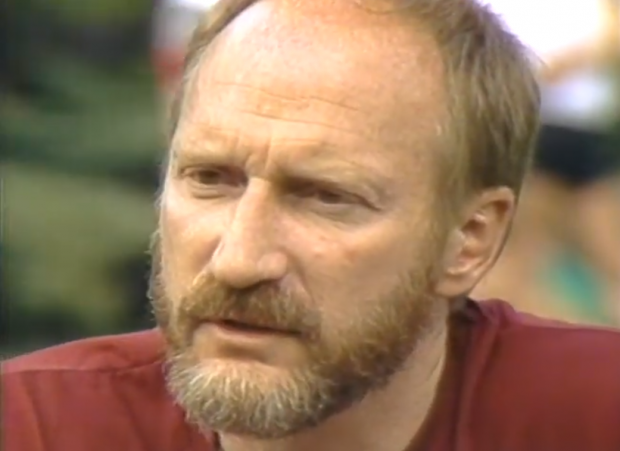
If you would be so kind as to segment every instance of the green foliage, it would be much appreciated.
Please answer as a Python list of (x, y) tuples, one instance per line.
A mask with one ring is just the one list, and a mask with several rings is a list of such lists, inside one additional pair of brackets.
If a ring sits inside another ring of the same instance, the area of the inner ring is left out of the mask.
[[(46, 53), (31, 66), (32, 76), (45, 86), (43, 92), (28, 98), (9, 91), (0, 103), (0, 136), (2, 147), (2, 251), (3, 255), (2, 294), (9, 302), (8, 324), (3, 331), (11, 351), (19, 351), (81, 336), (114, 332), (128, 328), (131, 311), (144, 297), (143, 289), (136, 295), (137, 288), (146, 276), (144, 269), (129, 273), (124, 269), (138, 261), (147, 261), (148, 238), (154, 229), (154, 205), (155, 179), (164, 144), (156, 91), (145, 56), (139, 56), (127, 66), (108, 71), (66, 55), (61, 49)], [(112, 20), (115, 14), (145, 14), (145, 2), (86, 1), (76, 2), (54, 2), (54, 7), (77, 8), (84, 18), (97, 15), (102, 20)], [(147, 316), (145, 303), (141, 308)]]
[(152, 1), (148, 0), (107, 0), (103, 1), (87, 0), (55, 0), (52, 2), (45, 0), (30, 0), (35, 8), (52, 10), (56, 14), (70, 23), (74, 24), (112, 22), (126, 22), (142, 15), (147, 11)]
[(72, 311), (94, 331), (109, 328), (123, 312), (127, 297), (122, 288), (113, 278), (110, 269), (129, 254), (146, 253), (149, 234), (153, 229), (153, 212), (151, 199), (141, 192), (101, 179), (71, 176), (32, 166), (11, 163), (4, 165), (4, 173), (6, 192), (4, 197), (5, 209), (10, 212), (4, 220), (4, 236), (8, 251), (18, 256), (6, 265), (9, 283), (9, 292), (31, 307), (54, 308)]
[(17, 102), (8, 105), (0, 111), (6, 143), (5, 155), (18, 160), (76, 170), (80, 172), (106, 174), (131, 170), (138, 172), (154, 166), (161, 155), (163, 140), (156, 102), (156, 93), (151, 79), (135, 71), (113, 77), (70, 60), (58, 59), (42, 69), (48, 84), (55, 94), (52, 104), (21, 105)]

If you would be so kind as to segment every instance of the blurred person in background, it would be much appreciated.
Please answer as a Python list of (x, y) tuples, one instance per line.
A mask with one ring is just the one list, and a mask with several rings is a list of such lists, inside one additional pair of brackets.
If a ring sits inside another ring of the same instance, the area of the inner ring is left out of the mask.
[[(491, 7), (501, 15), (508, 25), (541, 59), (539, 76), (542, 84), (542, 127), (533, 171), (526, 185), (512, 233), (505, 252), (496, 266), (477, 289), (475, 295), (482, 298), (497, 297), (515, 301), (521, 309), (545, 316), (578, 321), (620, 324), (620, 190), (618, 180), (619, 141), (612, 142), (612, 127), (620, 124), (620, 87), (618, 67), (620, 63), (620, 4), (615, 0), (489, 0)], [(577, 251), (592, 270), (588, 273), (571, 258), (558, 262), (570, 249)]]
[[(169, 101), (179, 83), (182, 72), (186, 50), (192, 34), (204, 13), (211, 7), (216, 0), (158, 0), (155, 4), (155, 10), (153, 24), (152, 55), (155, 72), (161, 93), (165, 103)], [(165, 110), (169, 105), (164, 105)]]

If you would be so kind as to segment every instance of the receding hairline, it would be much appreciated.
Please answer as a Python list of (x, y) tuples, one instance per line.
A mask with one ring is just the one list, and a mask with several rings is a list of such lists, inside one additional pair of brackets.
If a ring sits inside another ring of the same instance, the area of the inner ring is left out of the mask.
[[(360, 8), (360, 15), (336, 17), (336, 27), (329, 27), (318, 41), (313, 31), (312, 17), (314, 10), (310, 11), (310, 21), (302, 14), (304, 20), (300, 40), (318, 51), (319, 55), (310, 54), (307, 64), (302, 61), (301, 66), (313, 70), (318, 62), (323, 61), (323, 49), (329, 52), (326, 61), (330, 61), (332, 51), (324, 44), (330, 41), (332, 33), (342, 33), (341, 23), (347, 24), (350, 20), (381, 24), (379, 28), (362, 29), (364, 39), (374, 46), (370, 52), (368, 43), (358, 45), (359, 41), (345, 34), (342, 49), (352, 55), (345, 64), (347, 69), (354, 68), (343, 80), (353, 80), (353, 88), (358, 95), (350, 97), (354, 109), (358, 105), (365, 115), (390, 108), (390, 112), (379, 116), (383, 137), (391, 137), (391, 144), (410, 143), (413, 147), (417, 144), (416, 140), (429, 138), (423, 148), (428, 151), (422, 154), (426, 160), (445, 148), (442, 137), (448, 117), (443, 78), (443, 64), (440, 52), (430, 32), (420, 22), (420, 26), (412, 25), (410, 17), (402, 21), (403, 14), (386, 14), (374, 20), (372, 15)], [(222, 26), (220, 35), (210, 36), (211, 41), (201, 47), (201, 53), (193, 53), (194, 63), (189, 66), (184, 88), (184, 114), (190, 122), (196, 102), (208, 104), (212, 92), (198, 95), (202, 88), (214, 90), (209, 67), (218, 67), (221, 56), (227, 52), (226, 47), (230, 33)], [(234, 50), (231, 48), (235, 64), (246, 65), (247, 59), (237, 56), (237, 50), (243, 53), (246, 41), (251, 48), (245, 55), (252, 55), (264, 45), (271, 50), (270, 43), (263, 44), (262, 37), (270, 41), (272, 31), (277, 39), (297, 30), (285, 26), (280, 30), (271, 30), (268, 24), (263, 27), (261, 20), (280, 20), (278, 16), (265, 18), (259, 14), (260, 18), (250, 20), (249, 28), (241, 24), (241, 38), (233, 31)], [(287, 48), (278, 47), (273, 55), (279, 61), (286, 61), (294, 52)], [(418, 126), (412, 128), (408, 124), (417, 111), (422, 111), (429, 110)], [(291, 68), (292, 72), (273, 72), (285, 76), (284, 83), (298, 79), (294, 74), (295, 69)], [(329, 72), (334, 68), (327, 62), (328, 72), (321, 71), (321, 78), (329, 82)], [(296, 12), (295, 0), (287, 0), (291, 6), (291, 18)], [(361, 77), (356, 77), (359, 62), (369, 70), (360, 71)], [(389, 118), (389, 126), (394, 132), (386, 132), (385, 118)], [(184, 125), (179, 123), (178, 135), (183, 135)], [(311, 98), (315, 94), (313, 82), (309, 89)], [(384, 75), (382, 67), (394, 67)], [(230, 25), (232, 29), (236, 16), (232, 16)], [(245, 1), (250, 6), (258, 1)], [(204, 32), (199, 36), (204, 45)], [(288, 14), (285, 13), (284, 21), (288, 22)], [(342, 90), (338, 82), (335, 89)], [(271, 61), (271, 51), (266, 60)], [(412, 85), (410, 80), (420, 80)], [(394, 24), (400, 31), (394, 32)], [(333, 62), (337, 65), (341, 62), (337, 59)], [(351, 6), (360, 7), (351, 1)], [(429, 89), (420, 87), (433, 85)], [(340, 59), (340, 49), (336, 53)], [(245, 17), (239, 21), (245, 22)]]
[[(188, 92), (192, 87), (197, 78), (196, 74), (210, 55), (215, 40), (220, 37), (226, 28), (233, 23), (238, 16), (253, 5), (259, 3), (264, 0), (220, 0), (205, 14), (204, 18), (196, 29), (190, 43), (186, 56), (182, 73), (182, 79), (175, 94), (170, 112), (170, 118), (169, 139), (173, 136), (178, 124)], [(381, 16), (393, 16), (397, 18), (404, 10), (412, 7), (414, 0), (350, 0), (346, 2), (355, 7), (362, 13), (381, 19)], [(434, 39), (432, 31), (422, 20), (418, 20), (414, 31), (410, 22), (406, 24), (407, 32), (412, 39), (411, 44), (412, 48), (418, 44), (424, 45), (423, 41), (417, 43), (413, 40), (422, 36), (427, 37), (438, 52), (438, 62), (443, 65), (441, 53)], [(303, 0), (288, 0), (293, 4), (303, 2)], [(378, 51), (378, 55), (391, 48), (386, 46), (382, 51)], [(385, 5), (396, 5), (390, 8)], [(415, 18), (414, 14), (407, 19)], [(396, 52), (399, 48), (393, 48)]]

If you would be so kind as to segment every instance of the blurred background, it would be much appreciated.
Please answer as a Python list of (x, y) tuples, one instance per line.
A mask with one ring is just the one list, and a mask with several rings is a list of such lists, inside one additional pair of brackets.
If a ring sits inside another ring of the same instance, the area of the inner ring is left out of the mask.
[[(2, 173), (1, 312), (0, 353), (6, 356), (86, 336), (129, 331), (152, 326), (146, 295), (149, 258), (146, 252), (155, 221), (153, 206), (161, 158), (165, 148), (164, 105), (175, 84), (186, 41), (201, 12), (212, 3), (206, 0), (16, 0), (0, 3), (0, 141)], [(479, 297), (502, 297), (533, 313), (576, 321), (610, 325), (620, 325), (620, 184), (617, 170), (620, 151), (620, 6), (616, 0), (488, 0), (510, 26), (538, 55), (550, 56), (540, 68), (544, 96), (541, 150), (523, 198), (513, 237), (496, 269), (475, 293)], [(555, 43), (540, 36), (555, 37)]]
[(151, 60), (151, 31), (154, 4), (149, 0), (19, 0), (0, 3), (0, 136), (2, 175), (2, 248), (1, 295), (3, 299), (1, 342), (5, 355), (85, 336), (130, 330), (150, 325), (145, 297), (148, 241), (154, 226), (153, 201), (158, 179), (158, 162), (164, 149), (156, 85)]

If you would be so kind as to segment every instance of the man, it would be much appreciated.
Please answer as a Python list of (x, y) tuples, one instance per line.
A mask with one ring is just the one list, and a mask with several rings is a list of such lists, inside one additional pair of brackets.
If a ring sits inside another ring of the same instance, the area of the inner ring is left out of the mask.
[(159, 330), (76, 342), (16, 359), (5, 365), (3, 411), (6, 451), (107, 450), (453, 450), (466, 451), (577, 450), (617, 451), (620, 444), (620, 333), (609, 330), (580, 328), (522, 316), (501, 302), (477, 303), (466, 297), (495, 261), (505, 240), (536, 134), (538, 94), (525, 52), (490, 13), (473, 0), (361, 1), (303, 0), (223, 0), (214, 6), (192, 40), (180, 93), (172, 114), (170, 148), (159, 203), (160, 225), (153, 241), (152, 295)]

